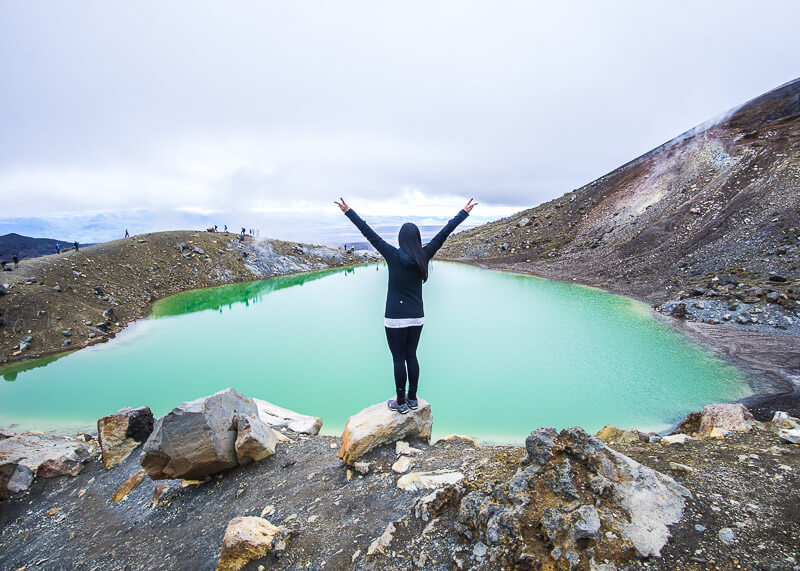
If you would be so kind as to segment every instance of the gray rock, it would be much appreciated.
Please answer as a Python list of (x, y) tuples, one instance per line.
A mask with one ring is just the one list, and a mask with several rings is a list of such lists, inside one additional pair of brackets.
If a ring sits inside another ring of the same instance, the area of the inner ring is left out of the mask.
[(707, 528), (704, 526), (700, 524), (696, 524), (694, 527), (696, 531), (701, 532), (701, 533), (705, 531), (706, 531)]
[(726, 527), (721, 529), (718, 533), (719, 540), (726, 545), (731, 545), (735, 538), (734, 531), (730, 528)]
[(212, 395), (181, 404), (156, 422), (153, 432), (144, 445), (140, 462), (152, 479), (201, 479), (222, 470), (234, 467), (238, 462), (235, 446), (237, 432), (234, 417), (239, 414), (255, 417), (259, 414), (254, 402), (230, 388)]
[(72, 333), (71, 332), (67, 330), (63, 330), (62, 333), (63, 336), (67, 337), (71, 337)]
[(0, 296), (6, 295), (7, 294), (7, 290), (4, 284), (0, 284)]
[(480, 558), (484, 557), (487, 553), (488, 549), (487, 545), (480, 541), (475, 544), (473, 548), (473, 554), (476, 558)]
[(91, 451), (86, 442), (75, 439), (58, 436), (33, 433), (24, 433), (0, 440), (0, 498), (5, 499), (25, 492), (37, 477), (49, 478), (64, 475), (76, 476), (83, 469), (83, 465), (91, 456)]
[(251, 462), (264, 459), (274, 454), (278, 443), (275, 433), (272, 428), (258, 418), (238, 413), (234, 418), (237, 430), (237, 436), (235, 442), (235, 450), (239, 465), (245, 465)]
[(600, 519), (597, 511), (593, 505), (582, 505), (577, 511), (579, 518), (572, 529), (577, 539), (597, 539), (601, 525)]
[(103, 314), (104, 318), (110, 321), (114, 322), (118, 321), (118, 320), (114, 312), (113, 308), (108, 308), (104, 310)]
[(53, 288), (54, 291), (58, 292), (62, 292), (62, 289), (60, 285), (58, 284), (56, 284)]
[[(554, 560), (567, 562), (568, 566), (589, 567), (590, 560), (610, 559), (632, 547), (640, 557), (658, 556), (669, 536), (668, 526), (680, 520), (690, 492), (671, 478), (653, 470), (605, 446), (601, 440), (576, 427), (556, 433), (554, 428), (543, 428), (533, 432), (526, 442), (528, 457), (507, 485), (497, 484), (490, 496), (477, 491), (464, 496), (459, 505), (458, 530), (471, 541), (482, 541), (488, 545), (502, 545), (503, 549), (498, 554), (500, 567), (513, 567), (522, 559), (540, 560), (540, 540), (523, 532), (525, 527), (540, 526), (552, 546), (549, 554)], [(586, 541), (599, 538), (601, 529), (608, 531), (601, 542)], [(568, 478), (573, 487), (559, 484)]]
[(520, 228), (531, 226), (532, 222), (529, 218), (525, 217), (524, 217), (518, 221), (516, 225), (519, 229)]
[(69, 339), (67, 339), (62, 342), (61, 347), (68, 347), (72, 345), (74, 343)]
[(766, 299), (771, 302), (777, 302), (779, 298), (779, 293), (777, 292), (771, 292), (766, 295)]

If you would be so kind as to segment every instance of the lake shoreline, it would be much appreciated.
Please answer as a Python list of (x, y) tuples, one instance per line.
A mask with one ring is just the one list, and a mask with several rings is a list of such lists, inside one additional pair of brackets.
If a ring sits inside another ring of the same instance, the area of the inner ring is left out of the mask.
[(18, 269), (0, 276), (8, 284), (7, 293), (0, 297), (0, 370), (11, 364), (48, 356), (56, 356), (110, 340), (131, 323), (148, 316), (154, 301), (182, 292), (305, 272), (361, 265), (374, 260), (335, 249), (276, 240), (257, 240), (247, 236), (241, 241), (236, 234), (199, 231), (169, 231), (141, 235), (86, 247), (79, 251), (22, 260)]
[(466, 264), (492, 271), (498, 271), (550, 280), (597, 289), (611, 294), (630, 298), (653, 307), (653, 314), (658, 320), (716, 355), (745, 373), (754, 394), (740, 401), (755, 410), (759, 420), (766, 421), (770, 408), (779, 404), (785, 408), (780, 408), (796, 417), (800, 415), (800, 336), (789, 334), (765, 334), (738, 329), (727, 322), (715, 325), (687, 322), (654, 310), (660, 303), (629, 290), (591, 283), (584, 283), (579, 276), (569, 277), (544, 273), (523, 268), (518, 265), (507, 265), (501, 260), (491, 262), (486, 260), (448, 259), (443, 261)]

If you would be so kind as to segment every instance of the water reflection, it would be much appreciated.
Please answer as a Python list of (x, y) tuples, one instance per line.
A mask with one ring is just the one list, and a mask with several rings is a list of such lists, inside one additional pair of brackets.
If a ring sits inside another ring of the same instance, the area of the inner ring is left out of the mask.
[(72, 351), (46, 356), (33, 360), (29, 360), (17, 363), (8, 364), (0, 367), (0, 376), (7, 381), (15, 381), (19, 373), (21, 373), (45, 366), (63, 357), (72, 352)]
[[(223, 286), (186, 292), (182, 294), (157, 301), (153, 306), (152, 314), (156, 317), (173, 316), (207, 310), (217, 310), (220, 314), (226, 306), (229, 310), (235, 304), (243, 304), (247, 307), (260, 301), (263, 296), (271, 292), (295, 286), (301, 286), (305, 283), (323, 278), (333, 273), (342, 272), (341, 267), (326, 270), (275, 277), (263, 280)], [(344, 275), (349, 275), (355, 272), (354, 267), (348, 267), (343, 270)]]

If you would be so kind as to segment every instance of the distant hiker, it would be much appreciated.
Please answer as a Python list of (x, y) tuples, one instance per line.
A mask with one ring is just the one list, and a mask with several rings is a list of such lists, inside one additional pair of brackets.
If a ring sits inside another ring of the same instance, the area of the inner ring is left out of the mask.
[(60, 243), (57, 243), (56, 246), (56, 251), (58, 255), (59, 253), (60, 255), (61, 247)]
[(228, 232), (228, 228), (227, 225), (224, 225), (224, 232), (228, 233), (226, 232)]
[[(334, 201), (367, 239), (385, 259), (389, 270), (389, 279), (384, 321), (386, 337), (393, 358), (396, 398), (387, 401), (388, 408), (403, 414), (418, 408), (417, 392), (420, 370), (416, 353), (424, 321), (422, 285), (428, 278), (430, 260), (457, 226), (464, 221), (476, 204), (471, 198), (466, 206), (452, 219), (426, 245), (422, 247), (420, 232), (415, 224), (407, 222), (400, 229), (398, 237), (399, 248), (390, 245), (376, 233), (340, 198), (341, 202)], [(405, 385), (408, 379), (408, 393)]]
[(6, 267), (8, 262), (6, 260), (2, 260), (1, 262), (0, 260), (0, 268), (4, 271), (10, 271), (10, 269)]
[(79, 250), (79, 245), (77, 241), (76, 241), (73, 243), (75, 251), (78, 252)]
[(19, 258), (17, 254), (13, 254), (12, 256), (12, 260), (14, 265), (14, 268), (18, 268), (19, 262)]
[(215, 233), (218, 232), (218, 226), (216, 223), (213, 228)]
[(127, 238), (129, 237), (129, 233), (127, 228), (125, 229), (125, 233), (124, 237)]

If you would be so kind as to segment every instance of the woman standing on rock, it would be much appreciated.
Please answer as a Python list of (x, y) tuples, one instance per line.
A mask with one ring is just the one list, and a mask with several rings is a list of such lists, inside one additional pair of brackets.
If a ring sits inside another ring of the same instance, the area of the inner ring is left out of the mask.
[[(477, 203), (470, 199), (466, 206), (426, 245), (422, 246), (420, 232), (415, 224), (407, 222), (400, 229), (398, 237), (399, 248), (395, 248), (385, 241), (340, 198), (341, 203), (334, 201), (372, 245), (385, 258), (389, 271), (389, 279), (384, 322), (387, 341), (393, 358), (396, 393), (396, 398), (386, 402), (389, 408), (402, 414), (418, 407), (417, 392), (420, 371), (416, 353), (424, 320), (422, 285), (428, 279), (428, 263), (455, 228), (466, 218)], [(409, 388), (406, 394), (406, 380)]]

